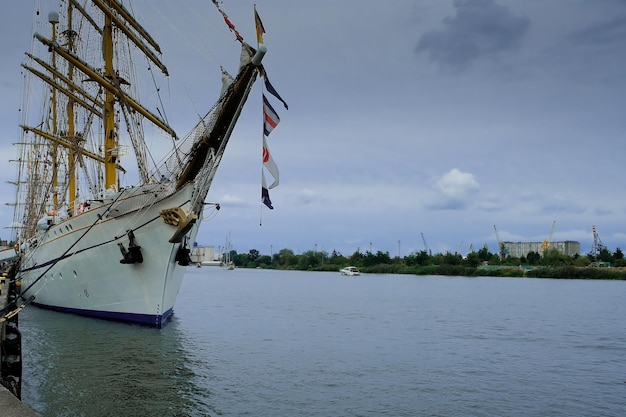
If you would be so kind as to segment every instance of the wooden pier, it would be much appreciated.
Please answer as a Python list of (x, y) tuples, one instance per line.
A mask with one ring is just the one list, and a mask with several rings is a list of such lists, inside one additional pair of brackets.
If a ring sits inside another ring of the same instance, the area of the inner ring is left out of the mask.
[(21, 339), (18, 323), (18, 313), (25, 306), (18, 303), (19, 285), (15, 279), (15, 264), (10, 262), (4, 265), (0, 273), (0, 408), (3, 417), (31, 417), (37, 414), (21, 402), (22, 360)]

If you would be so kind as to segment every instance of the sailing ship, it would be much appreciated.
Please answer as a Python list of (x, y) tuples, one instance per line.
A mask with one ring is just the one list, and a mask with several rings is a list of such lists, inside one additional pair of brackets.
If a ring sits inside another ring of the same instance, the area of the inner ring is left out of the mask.
[[(34, 84), (26, 83), (33, 95), (28, 97), (28, 102), (38, 101), (39, 115), (24, 111), (20, 148), (16, 208), (13, 223), (23, 298), (41, 307), (83, 315), (161, 327), (171, 315), (186, 267), (190, 262), (189, 252), (207, 210), (220, 208), (206, 204), (205, 200), (236, 122), (257, 77), (263, 74), (261, 61), (266, 50), (262, 44), (253, 49), (236, 33), (241, 45), (241, 61), (235, 78), (222, 70), (222, 86), (220, 98), (187, 136), (180, 138), (169, 125), (162, 109), (151, 110), (139, 100), (135, 53), (145, 56), (148, 71), (168, 73), (161, 59), (159, 46), (120, 0), (62, 1), (61, 13), (49, 13), (49, 35), (34, 34), (47, 58), (28, 53), (24, 67), (27, 78), (45, 86), (36, 98)], [(150, 124), (174, 139), (172, 149), (160, 163), (153, 163), (143, 129)], [(138, 184), (126, 187), (121, 180), (126, 171), (121, 159), (130, 152), (137, 167)], [(230, 22), (214, 0), (230, 27)]]
[(221, 264), (222, 269), (233, 270), (235, 269), (235, 264), (231, 257), (232, 246), (230, 238), (230, 233), (229, 236), (227, 240), (226, 241), (222, 255)]

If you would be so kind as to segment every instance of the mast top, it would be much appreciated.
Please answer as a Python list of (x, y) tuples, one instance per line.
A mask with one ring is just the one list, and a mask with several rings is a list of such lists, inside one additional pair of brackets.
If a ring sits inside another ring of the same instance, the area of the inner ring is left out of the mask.
[(55, 11), (51, 11), (48, 15), (48, 22), (52, 24), (58, 24), (59, 22), (59, 13)]

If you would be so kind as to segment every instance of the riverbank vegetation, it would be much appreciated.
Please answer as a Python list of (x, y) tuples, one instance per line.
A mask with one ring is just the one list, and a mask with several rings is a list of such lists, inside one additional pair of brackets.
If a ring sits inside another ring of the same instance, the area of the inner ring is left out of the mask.
[(364, 273), (380, 273), (426, 275), (475, 276), (560, 278), (567, 279), (599, 279), (626, 280), (626, 258), (619, 247), (613, 254), (606, 249), (596, 255), (589, 254), (570, 257), (552, 249), (543, 254), (531, 252), (525, 257), (511, 257), (501, 258), (499, 254), (490, 253), (486, 247), (464, 257), (459, 254), (446, 253), (430, 254), (425, 251), (410, 254), (404, 257), (391, 257), (388, 252), (362, 252), (358, 250), (348, 257), (334, 251), (330, 253), (323, 251), (307, 251), (301, 254), (295, 254), (291, 249), (283, 249), (272, 255), (263, 255), (256, 249), (240, 254), (232, 250), (229, 257), (237, 267), (250, 268), (281, 269), (315, 271), (337, 271), (343, 267), (350, 265), (356, 266)]

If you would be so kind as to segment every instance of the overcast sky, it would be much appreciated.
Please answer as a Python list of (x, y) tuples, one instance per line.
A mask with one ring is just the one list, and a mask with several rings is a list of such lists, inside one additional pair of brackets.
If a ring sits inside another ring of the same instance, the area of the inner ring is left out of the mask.
[[(268, 255), (286, 247), (298, 253), (314, 249), (351, 255), (356, 250), (388, 251), (393, 256), (424, 250), (421, 232), (432, 252), (468, 252), (471, 243), (477, 250), (485, 244), (496, 253), (495, 224), (503, 241), (543, 241), (556, 220), (553, 241), (579, 240), (583, 254), (590, 250), (593, 240), (591, 225), (596, 225), (602, 240), (611, 250), (626, 249), (626, 195), (624, 191), (626, 152), (626, 0), (357, 0), (296, 2), (292, 0), (224, 0), (221, 5), (243, 36), (254, 46), (253, 2), (265, 25), (266, 67), (272, 83), (290, 106), (287, 111), (275, 100), (271, 101), (282, 120), (267, 140), (280, 173), (280, 185), (270, 191), (274, 211), (260, 206), (262, 125), (261, 84), (257, 84), (242, 115), (207, 200), (220, 203), (222, 208), (216, 218), (203, 224), (197, 240), (202, 245), (223, 245), (228, 235), (238, 253), (256, 249)], [(163, 59), (170, 71), (168, 115), (179, 135), (184, 135), (216, 100), (220, 65), (234, 72), (239, 52), (237, 44), (210, 0), (136, 0), (132, 8), (163, 49)], [(17, 153), (11, 144), (19, 138), (21, 91), (20, 66), (30, 45), (34, 1), (11, 0), (0, 28), (1, 150), (6, 162)], [(12, 187), (4, 182), (13, 180), (15, 167), (6, 163), (2, 176), (3, 203), (13, 202)], [(1, 205), (0, 224), (7, 226), (12, 222), (12, 207)], [(45, 16), (55, 1), (40, 1)], [(10, 239), (10, 230), (2, 229), (1, 238)]]

